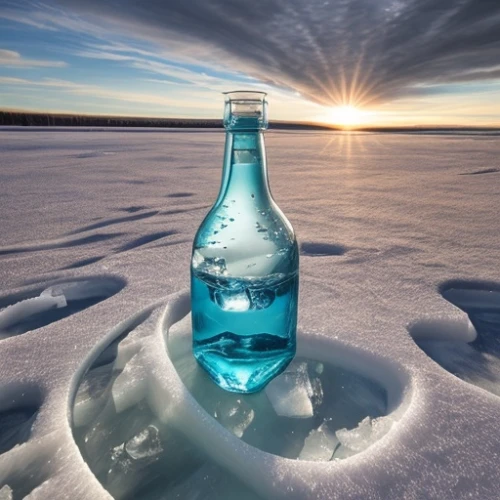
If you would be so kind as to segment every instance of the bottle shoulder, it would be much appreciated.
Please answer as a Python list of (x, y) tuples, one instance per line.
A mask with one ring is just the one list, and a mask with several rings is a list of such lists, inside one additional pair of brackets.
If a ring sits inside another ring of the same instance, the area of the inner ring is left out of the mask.
[(206, 215), (200, 225), (196, 234), (194, 242), (195, 246), (201, 246), (212, 245), (216, 242), (238, 241), (240, 244), (249, 240), (273, 241), (281, 245), (292, 244), (295, 240), (295, 233), (291, 224), (274, 200), (270, 199), (266, 204), (244, 205), (238, 204), (237, 200), (223, 200), (213, 206)]
[(274, 201), (270, 199), (263, 203), (243, 203), (229, 199), (215, 204), (204, 219), (196, 235), (193, 247), (192, 268), (201, 272), (222, 273), (233, 276), (263, 276), (275, 273), (289, 273), (298, 268), (298, 246), (292, 226)]

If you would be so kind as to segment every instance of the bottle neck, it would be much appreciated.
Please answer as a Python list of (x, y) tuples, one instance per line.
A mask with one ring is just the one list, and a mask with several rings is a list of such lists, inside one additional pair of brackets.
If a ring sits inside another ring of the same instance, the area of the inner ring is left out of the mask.
[(268, 204), (271, 198), (268, 181), (266, 155), (263, 131), (259, 130), (235, 131), (227, 130), (226, 135), (223, 175), (220, 192), (217, 203), (221, 203), (225, 200), (239, 200), (244, 203), (245, 201), (258, 207)]

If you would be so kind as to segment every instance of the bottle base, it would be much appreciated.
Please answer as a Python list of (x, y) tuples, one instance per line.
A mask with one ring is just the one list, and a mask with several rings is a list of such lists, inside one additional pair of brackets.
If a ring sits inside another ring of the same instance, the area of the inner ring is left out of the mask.
[(286, 339), (267, 334), (261, 334), (253, 336), (240, 336), (226, 332), (215, 339), (202, 342), (195, 342), (193, 348), (194, 356), (200, 365), (217, 385), (226, 391), (245, 394), (255, 393), (263, 389), (271, 380), (284, 371), (295, 355), (295, 345), (289, 345)]

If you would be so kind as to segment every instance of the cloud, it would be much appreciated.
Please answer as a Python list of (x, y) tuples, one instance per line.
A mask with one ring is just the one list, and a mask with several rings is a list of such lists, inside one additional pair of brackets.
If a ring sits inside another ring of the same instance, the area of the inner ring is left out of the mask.
[[(125, 63), (131, 68), (144, 72), (162, 76), (161, 84), (190, 85), (219, 92), (227, 90), (228, 86), (244, 83), (247, 87), (264, 87), (262, 83), (247, 76), (233, 72), (222, 72), (213, 67), (203, 66), (198, 64), (195, 69), (191, 69), (181, 64), (166, 60), (166, 54), (156, 54), (136, 48), (130, 45), (118, 44), (103, 46), (89, 44), (87, 49), (74, 52), (74, 56)], [(152, 82), (159, 83), (158, 79), (148, 79)], [(203, 71), (210, 71), (210, 75)]]
[(24, 12), (14, 9), (0, 8), (0, 18), (4, 19), (18, 23), (25, 24), (34, 27), (51, 31), (57, 31), (57, 28), (47, 23), (37, 19), (36, 13), (32, 13), (32, 16), (28, 17)]
[(10, 50), (0, 49), (0, 66), (22, 68), (51, 67), (66, 67), (67, 65), (65, 62), (61, 61), (37, 60), (23, 58), (20, 53)]
[(221, 65), (243, 72), (264, 82), (298, 92), (304, 97), (322, 104), (361, 103), (386, 101), (411, 95), (417, 85), (498, 78), (498, 71), (491, 69), (500, 65), (500, 0), (253, 0), (192, 0), (188, 1), (168, 0), (124, 0), (118, 3), (112, 0), (59, 0), (59, 5), (94, 19), (106, 19), (112, 29), (151, 41), (186, 58)]
[[(169, 107), (179, 107), (179, 97), (167, 97), (150, 93), (133, 92), (124, 90), (111, 89), (96, 85), (76, 83), (71, 81), (49, 78), (44, 78), (40, 80), (32, 80), (14, 77), (0, 77), (0, 84), (17, 87), (22, 86), (28, 87), (43, 88), (50, 90), (62, 91), (73, 95), (84, 96), (89, 96), (106, 100), (114, 100), (137, 103), (148, 105), (153, 105)], [(200, 106), (200, 102), (195, 99), (191, 99), (186, 102), (182, 102), (182, 106), (196, 108)], [(198, 99), (202, 99), (204, 95), (195, 95)]]

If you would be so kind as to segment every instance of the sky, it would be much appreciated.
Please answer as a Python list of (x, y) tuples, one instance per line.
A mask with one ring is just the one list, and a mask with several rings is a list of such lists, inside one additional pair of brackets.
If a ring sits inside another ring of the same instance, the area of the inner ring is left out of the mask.
[(56, 0), (46, 3), (17, 0), (0, 0), (0, 109), (129, 116), (204, 118), (221, 118), (224, 91), (253, 89), (268, 92), (270, 120), (318, 122), (349, 126), (368, 125), (419, 126), (423, 125), (500, 126), (500, 0), (141, 0)]

